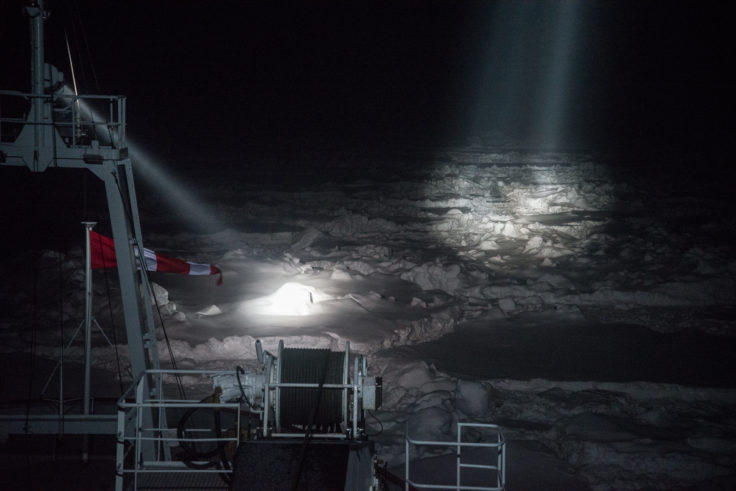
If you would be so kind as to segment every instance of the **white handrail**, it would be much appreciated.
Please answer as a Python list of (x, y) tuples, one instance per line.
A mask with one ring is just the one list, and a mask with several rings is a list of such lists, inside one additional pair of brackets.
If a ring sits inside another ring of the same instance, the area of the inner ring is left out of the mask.
[[(461, 422), (457, 422), (457, 441), (418, 440), (410, 438), (407, 420), (405, 443), (405, 490), (409, 491), (410, 487), (429, 489), (453, 489), (457, 491), (501, 491), (505, 489), (505, 441), (499, 426), (494, 424)], [(456, 448), (456, 480), (455, 485), (426, 483), (420, 483), (412, 480), (410, 474), (410, 446), (443, 446)], [(461, 468), (485, 469), (494, 472), (496, 480), (495, 486), (473, 486), (461, 484)], [(461, 450), (466, 447), (471, 448), (485, 448), (497, 450), (495, 464), (470, 464), (461, 462)], [(467, 442), (462, 440), (464, 428), (482, 428), (494, 430), (496, 442)]]
[[(163, 473), (190, 474), (232, 473), (232, 469), (200, 469), (187, 467), (185, 462), (170, 460), (158, 453), (153, 461), (144, 461), (140, 450), (142, 442), (153, 441), (161, 445), (174, 445), (181, 441), (203, 443), (238, 443), (240, 434), (240, 402), (225, 403), (201, 402), (197, 400), (175, 399), (150, 400), (143, 389), (145, 380), (149, 377), (160, 379), (166, 374), (189, 375), (212, 375), (224, 372), (220, 370), (184, 370), (152, 369), (144, 372), (125, 392), (118, 402), (117, 460), (116, 465), (116, 491), (123, 491), (125, 476), (132, 476), (132, 490), (138, 489), (139, 483), (139, 476), (147, 474), (159, 474)], [(201, 409), (230, 410), (236, 415), (233, 435), (217, 437), (208, 436), (213, 432), (212, 428), (197, 428), (187, 429), (188, 436), (181, 438), (165, 425), (143, 426), (142, 409), (151, 407), (170, 409)], [(132, 452), (133, 462), (126, 462), (126, 457)], [(200, 438), (195, 437), (197, 433), (203, 434)], [(203, 464), (208, 462), (193, 462)]]

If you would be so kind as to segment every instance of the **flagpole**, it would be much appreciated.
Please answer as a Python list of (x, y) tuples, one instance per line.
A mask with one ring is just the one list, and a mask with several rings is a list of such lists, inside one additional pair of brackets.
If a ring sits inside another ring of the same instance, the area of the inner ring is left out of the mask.
[[(82, 222), (85, 228), (85, 246), (86, 250), (85, 257), (85, 356), (84, 382), (83, 413), (87, 417), (90, 413), (90, 402), (91, 396), (90, 392), (91, 378), (91, 337), (92, 315), (92, 285), (91, 262), (90, 232), (97, 222)], [(88, 435), (84, 434), (82, 459), (85, 464), (88, 460)]]

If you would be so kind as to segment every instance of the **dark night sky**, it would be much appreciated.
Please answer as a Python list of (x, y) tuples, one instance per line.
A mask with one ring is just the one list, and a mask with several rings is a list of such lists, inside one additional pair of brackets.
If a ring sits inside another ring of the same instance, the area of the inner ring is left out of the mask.
[[(537, 85), (558, 61), (544, 53), (554, 31), (551, 21), (556, 2), (371, 2), (211, 2), (175, 1), (129, 2), (47, 1), (52, 16), (47, 23), (47, 59), (68, 73), (62, 33), (66, 29), (77, 53), (77, 73), (82, 90), (91, 93), (120, 93), (129, 96), (129, 132), (148, 149), (166, 158), (200, 159), (212, 155), (223, 161), (236, 161), (253, 149), (344, 148), (359, 151), (380, 146), (418, 146), (456, 144), (499, 131), (508, 145), (531, 145), (530, 121), (541, 102)], [(570, 110), (560, 146), (598, 150), (631, 151), (725, 155), (729, 134), (731, 86), (724, 73), (732, 58), (725, 2), (584, 2), (572, 58), (568, 101)], [(3, 88), (27, 88), (27, 22), (18, 13), (21, 1), (2, 1)], [(503, 79), (515, 89), (511, 98), (499, 88)], [(511, 10), (525, 13), (523, 18), (503, 17)], [(83, 43), (81, 24), (90, 48)]]

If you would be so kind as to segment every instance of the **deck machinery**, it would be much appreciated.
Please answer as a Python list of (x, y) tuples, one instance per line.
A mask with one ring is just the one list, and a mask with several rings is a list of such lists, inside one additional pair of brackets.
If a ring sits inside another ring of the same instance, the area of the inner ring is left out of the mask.
[(239, 444), (232, 458), (232, 489), (330, 489), (363, 490), (376, 489), (373, 446), (365, 432), (365, 411), (380, 408), (382, 383), (380, 378), (368, 376), (366, 359), (359, 355), (351, 357), (349, 341), (345, 346), (345, 351), (332, 351), (328, 349), (285, 348), (283, 342), (279, 342), (277, 356), (263, 350), (258, 340), (256, 346), (260, 368), (250, 372), (237, 368), (234, 374), (226, 372), (213, 375), (214, 392), (222, 403), (239, 402), (246, 418), (254, 418), (256, 425), (241, 421)]
[[(246, 370), (238, 366), (235, 370), (151, 370), (146, 375), (158, 380), (171, 381), (172, 377), (187, 376), (194, 380), (211, 380), (204, 398), (184, 398), (169, 384), (164, 384), (164, 395), (157, 400), (147, 399), (140, 383), (135, 383), (119, 402), (116, 489), (166, 489), (186, 487), (243, 490), (271, 489), (330, 490), (378, 490), (373, 445), (366, 433), (365, 412), (380, 407), (382, 388), (381, 378), (368, 376), (366, 359), (360, 355), (351, 355), (348, 341), (344, 351), (307, 348), (288, 348), (280, 341), (275, 355), (263, 350), (260, 341), (256, 341), (257, 364)], [(172, 428), (141, 425), (141, 411), (152, 405), (164, 408)], [(151, 460), (143, 455), (140, 444), (149, 441), (171, 450), (171, 458), (158, 451)], [(196, 392), (198, 383), (191, 386)]]

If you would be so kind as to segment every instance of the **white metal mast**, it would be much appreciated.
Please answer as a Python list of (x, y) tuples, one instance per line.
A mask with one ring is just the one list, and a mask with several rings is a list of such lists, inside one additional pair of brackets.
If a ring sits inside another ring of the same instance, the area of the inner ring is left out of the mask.
[[(44, 45), (43, 22), (47, 16), (43, 0), (29, 2), (24, 10), (31, 22), (31, 93), (1, 90), (0, 97), (19, 97), (30, 103), (30, 111), (25, 119), (0, 117), (0, 122), (21, 127), (17, 134), (0, 138), (0, 165), (28, 167), (32, 172), (42, 172), (50, 167), (87, 169), (104, 182), (114, 241), (132, 373), (135, 380), (144, 376), (146, 369), (159, 369), (159, 362), (150, 294), (147, 288), (141, 288), (141, 273), (137, 272), (134, 251), (143, 247), (132, 168), (125, 140), (125, 96), (77, 95), (63, 84), (63, 75), (53, 66), (44, 62)], [(56, 433), (62, 416), (58, 414), (42, 415), (0, 415), (0, 431), (7, 433)], [(88, 408), (80, 415), (63, 415), (64, 433), (93, 434), (114, 434), (116, 430), (116, 414), (89, 414)], [(154, 420), (159, 419), (161, 428), (165, 426), (165, 414), (161, 410), (157, 415), (149, 408), (144, 416), (143, 424), (153, 428)], [(151, 399), (159, 398), (162, 388), (148, 381), (147, 391)], [(99, 116), (89, 108), (93, 106), (106, 106), (106, 117)], [(156, 450), (151, 442), (143, 451), (150, 457)]]

